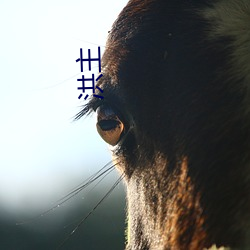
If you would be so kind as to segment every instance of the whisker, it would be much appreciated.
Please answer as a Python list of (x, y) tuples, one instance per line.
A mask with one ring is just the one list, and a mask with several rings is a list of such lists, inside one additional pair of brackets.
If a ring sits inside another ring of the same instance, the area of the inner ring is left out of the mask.
[[(57, 205), (53, 205), (53, 206), (42, 213), (29, 220), (28, 220), (21, 222), (17, 222), (16, 225), (21, 225), (29, 223), (40, 218), (59, 207), (70, 199), (77, 195), (80, 192), (84, 189), (86, 188), (95, 181), (102, 177), (102, 179), (101, 180), (107, 176), (114, 168), (117, 163), (113, 164), (111, 160), (109, 163), (108, 163), (102, 168), (96, 172), (96, 173), (89, 177), (75, 188), (66, 195), (61, 198), (54, 203)], [(105, 175), (104, 176), (104, 177), (101, 176)]]
[(113, 165), (113, 168), (109, 169), (105, 175), (88, 191), (88, 193), (94, 190), (103, 180), (104, 178), (105, 180), (105, 177), (109, 175), (115, 168), (114, 167), (117, 163)]
[[(94, 188), (95, 188), (102, 182), (104, 178), (112, 172), (115, 168), (114, 168), (110, 170), (94, 185), (94, 187), (89, 190), (86, 194), (87, 194), (94, 190)], [(79, 221), (79, 220), (80, 219), (76, 220), (73, 222), (72, 222), (66, 226), (63, 227), (66, 228), (67, 228), (72, 225)]]
[[(108, 172), (108, 171), (113, 170), (115, 165), (117, 165), (117, 163), (113, 164), (112, 163), (112, 161), (111, 161), (108, 163), (101, 169), (91, 176), (86, 179), (85, 181), (80, 184), (66, 195), (57, 201), (56, 203), (61, 202), (63, 203), (71, 198), (76, 195), (85, 188), (86, 188), (96, 180), (100, 178), (100, 177)], [(109, 169), (103, 170), (110, 165), (111, 163), (112, 165), (108, 168)], [(100, 171), (104, 170), (103, 172)]]
[(113, 165), (107, 169), (97, 176), (95, 178), (91, 179), (85, 184), (77, 188), (67, 195), (59, 200), (59, 202), (55, 207), (51, 208), (48, 212), (61, 205), (76, 195), (84, 189), (86, 188), (96, 180), (100, 178), (101, 176), (105, 174), (104, 178), (108, 173), (110, 173), (111, 170), (113, 170), (115, 165)]
[(96, 209), (112, 192), (122, 180), (125, 176), (125, 174), (123, 173), (112, 186), (108, 191), (99, 201), (85, 217), (81, 220), (71, 232), (60, 244), (56, 249), (58, 250), (61, 249), (64, 245), (69, 239), (79, 228), (88, 218)]

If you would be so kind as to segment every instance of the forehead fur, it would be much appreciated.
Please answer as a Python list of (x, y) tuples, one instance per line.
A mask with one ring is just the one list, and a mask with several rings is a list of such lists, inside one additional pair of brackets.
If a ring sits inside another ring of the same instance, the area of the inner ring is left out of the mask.
[(231, 39), (231, 43), (229, 45), (232, 52), (231, 57), (231, 62), (229, 62), (230, 67), (232, 71), (227, 73), (231, 73), (231, 77), (237, 80), (243, 80), (247, 86), (248, 92), (247, 99), (250, 98), (250, 35), (250, 0), (222, 0), (216, 2), (212, 7), (206, 8), (202, 13), (206, 20), (208, 20), (211, 24), (209, 32), (208, 37), (213, 40), (219, 39), (223, 37), (227, 37)]

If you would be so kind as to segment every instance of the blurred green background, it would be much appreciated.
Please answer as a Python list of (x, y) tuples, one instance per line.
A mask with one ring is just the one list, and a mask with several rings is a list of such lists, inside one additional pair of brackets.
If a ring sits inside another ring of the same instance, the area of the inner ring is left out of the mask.
[[(79, 221), (90, 212), (97, 202), (105, 194), (105, 190), (109, 190), (110, 186), (107, 182), (104, 186), (103, 183), (100, 187), (90, 191), (85, 198), (83, 194), (87, 192), (85, 192), (72, 198), (69, 202), (45, 215), (40, 218), (23, 225), (15, 225), (20, 219), (32, 217), (27, 211), (19, 214), (11, 215), (6, 210), (1, 219), (0, 231), (1, 239), (1, 249), (12, 250), (33, 250), (56, 249), (66, 238), (72, 231)], [(115, 250), (124, 249), (125, 209), (125, 199), (122, 185), (119, 185), (114, 191), (94, 212), (80, 227), (65, 243), (60, 249), (70, 249), (75, 250), (79, 249), (96, 250), (100, 249)]]

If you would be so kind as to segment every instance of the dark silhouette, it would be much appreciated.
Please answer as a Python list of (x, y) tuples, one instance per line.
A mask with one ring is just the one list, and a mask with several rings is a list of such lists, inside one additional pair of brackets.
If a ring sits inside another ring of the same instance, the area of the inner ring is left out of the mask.
[(125, 181), (127, 188), (128, 216), (128, 235), (127, 250), (162, 250), (173, 249), (179, 250), (227, 247), (234, 249), (250, 249), (250, 156), (249, 137), (250, 107), (250, 0), (131, 0), (119, 15), (110, 32), (102, 62), (102, 77), (97, 84), (103, 91), (104, 100), (92, 98), (79, 114), (77, 118), (93, 111), (98, 113), (98, 131), (105, 141), (114, 146), (113, 150), (114, 160), (119, 163), (118, 170), (125, 175)]

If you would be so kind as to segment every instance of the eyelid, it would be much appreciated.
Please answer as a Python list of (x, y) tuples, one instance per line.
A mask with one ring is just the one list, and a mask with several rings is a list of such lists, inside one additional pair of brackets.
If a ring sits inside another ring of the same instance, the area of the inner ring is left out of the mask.
[(91, 106), (95, 113), (96, 111), (97, 113), (97, 109), (100, 107), (106, 107), (104, 108), (113, 110), (113, 112), (117, 114), (119, 117), (123, 119), (124, 115), (123, 114), (117, 106), (117, 105), (112, 102), (113, 101), (103, 100), (96, 100), (98, 101), (94, 101)]
[(91, 108), (95, 113), (96, 111), (100, 106), (105, 105), (106, 102), (105, 102), (101, 100), (97, 100), (99, 99), (95, 100), (90, 103)]

